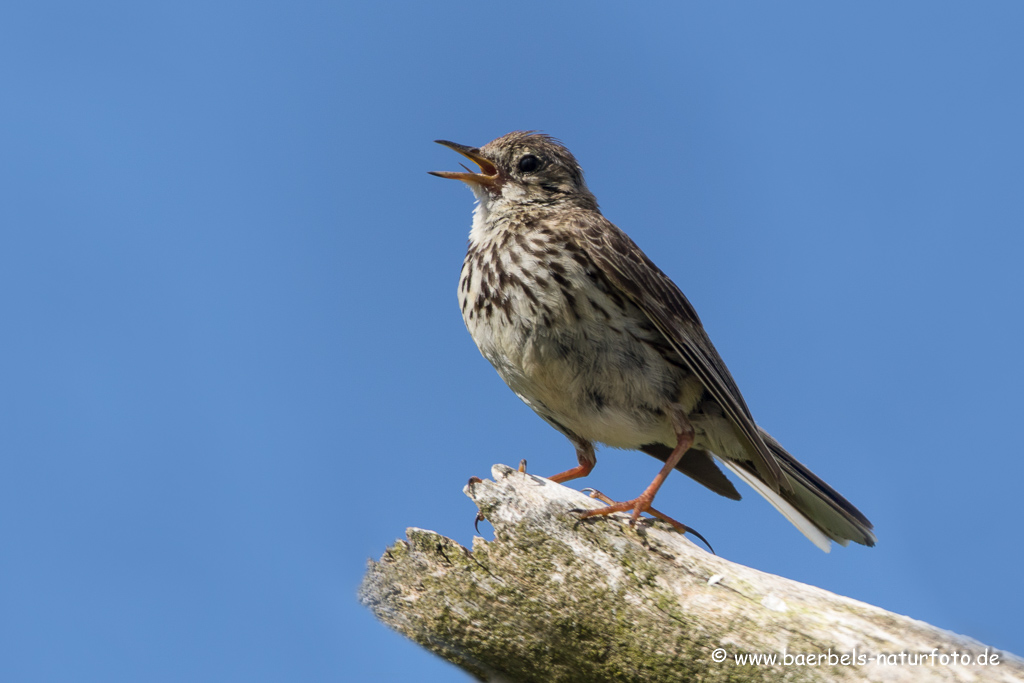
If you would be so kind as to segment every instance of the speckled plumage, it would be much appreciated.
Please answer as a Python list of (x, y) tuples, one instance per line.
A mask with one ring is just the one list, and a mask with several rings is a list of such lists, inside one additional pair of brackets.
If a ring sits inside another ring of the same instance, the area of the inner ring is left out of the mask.
[(467, 327), (480, 350), (519, 397), (575, 445), (580, 466), (551, 478), (559, 482), (586, 475), (596, 462), (593, 443), (645, 451), (667, 462), (666, 469), (642, 496), (619, 509), (634, 509), (634, 519), (649, 503), (672, 465), (724, 496), (740, 497), (714, 463), (711, 454), (762, 494), (814, 542), (827, 551), (829, 539), (874, 544), (870, 523), (848, 502), (809, 471), (757, 427), (731, 375), (708, 338), (692, 306), (669, 278), (619, 229), (603, 217), (573, 155), (557, 141), (541, 134), (514, 132), (477, 149), (440, 141), (481, 165), (481, 173), (434, 173), (467, 182), (478, 199), (458, 289), (459, 304)]

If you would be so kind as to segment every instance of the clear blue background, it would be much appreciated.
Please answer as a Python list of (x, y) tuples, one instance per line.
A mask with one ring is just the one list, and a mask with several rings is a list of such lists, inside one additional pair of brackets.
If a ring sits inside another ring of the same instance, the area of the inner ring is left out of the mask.
[[(553, 473), (575, 464), (571, 446), (520, 403), (479, 355), (461, 322), (454, 295), (473, 204), (468, 190), (425, 171), (457, 169), (458, 156), (430, 141), (441, 138), (477, 145), (514, 129), (540, 129), (562, 138), (579, 158), (603, 207), (689, 295), (761, 424), (873, 519), (880, 544), (821, 553), (748, 489), (741, 504), (718, 498), (682, 476), (669, 479), (658, 505), (702, 531), (725, 558), (842, 593), (1024, 655), (1021, 530), (1024, 243), (1024, 6), (1015, 2), (799, 3), (524, 3), (42, 3), (0, 9), (0, 679), (7, 681), (449, 681), (463, 675), (379, 624), (354, 596), (367, 562), (415, 525), (471, 543), (474, 506), (460, 491), (467, 479), (526, 456), (534, 473)], [(640, 453), (603, 451), (589, 483), (618, 498), (637, 494), (659, 467)]]

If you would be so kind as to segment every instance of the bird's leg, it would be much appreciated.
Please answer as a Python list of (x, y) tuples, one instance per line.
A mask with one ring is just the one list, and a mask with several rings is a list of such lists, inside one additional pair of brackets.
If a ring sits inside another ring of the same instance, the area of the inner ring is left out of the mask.
[(692, 446), (694, 438), (694, 431), (682, 410), (676, 406), (672, 406), (669, 412), (677, 439), (677, 445), (666, 461), (664, 466), (651, 483), (640, 496), (632, 500), (613, 504), (607, 507), (583, 512), (581, 518), (606, 515), (622, 511), (632, 510), (631, 524), (635, 524), (642, 513), (649, 510), (657, 492), (669, 474), (675, 467), (688, 449)]
[[(555, 483), (562, 483), (574, 479), (585, 477), (591, 472), (596, 464), (596, 454), (592, 443), (582, 440), (572, 439), (576, 451), (579, 464), (578, 466), (552, 476), (548, 478)], [(478, 510), (474, 525), (479, 533), (478, 523), (485, 520), (482, 512)], [(526, 460), (522, 459), (517, 470), (525, 475), (527, 466)], [(470, 477), (469, 484), (478, 483), (482, 480), (477, 477)]]
[(563, 483), (575, 479), (585, 477), (591, 472), (596, 464), (596, 454), (592, 443), (585, 441), (581, 441), (573, 440), (579, 464), (578, 466), (552, 476), (547, 478), (556, 483)]
[[(697, 538), (705, 544), (713, 554), (716, 554), (709, 542), (698, 532), (694, 529), (677, 521), (652, 507), (648, 507), (647, 512), (656, 518), (668, 523), (677, 531), (683, 534), (689, 533)], [(590, 488), (583, 488), (583, 492), (589, 491), (589, 496), (600, 500), (604, 502), (608, 505), (613, 505), (617, 503), (596, 489)], [(583, 512), (581, 509), (576, 512)]]

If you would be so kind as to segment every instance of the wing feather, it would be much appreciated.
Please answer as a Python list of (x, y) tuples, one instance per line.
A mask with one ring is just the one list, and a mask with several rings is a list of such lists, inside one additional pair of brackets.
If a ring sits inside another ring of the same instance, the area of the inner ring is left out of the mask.
[(770, 450), (760, 436), (759, 430), (733, 378), (705, 332), (695, 310), (680, 290), (639, 248), (625, 233), (599, 214), (582, 214), (575, 219), (573, 234), (579, 245), (609, 281), (646, 315), (664, 336), (749, 443), (753, 465), (769, 488), (776, 492), (790, 488), (790, 484)]

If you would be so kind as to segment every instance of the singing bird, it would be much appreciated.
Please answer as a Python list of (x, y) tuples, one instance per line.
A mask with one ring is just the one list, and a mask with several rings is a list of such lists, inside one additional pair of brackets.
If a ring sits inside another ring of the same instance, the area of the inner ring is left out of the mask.
[(596, 464), (595, 444), (642, 451), (666, 462), (649, 487), (635, 499), (582, 513), (584, 517), (631, 510), (633, 523), (646, 511), (669, 473), (675, 468), (726, 498), (740, 499), (739, 493), (715, 463), (719, 462), (760, 493), (821, 550), (829, 552), (831, 539), (845, 546), (850, 540), (871, 547), (876, 541), (871, 522), (855, 507), (791, 455), (756, 424), (734, 380), (684, 294), (626, 234), (603, 216), (573, 154), (553, 137), (533, 132), (512, 132), (478, 148), (437, 140), (477, 164), (479, 171), (431, 173), (467, 183), (477, 200), (457, 294), (464, 321), (478, 348), (512, 390), (543, 419), (567, 437), (575, 448), (579, 465), (549, 478), (560, 483), (588, 475)]

